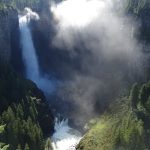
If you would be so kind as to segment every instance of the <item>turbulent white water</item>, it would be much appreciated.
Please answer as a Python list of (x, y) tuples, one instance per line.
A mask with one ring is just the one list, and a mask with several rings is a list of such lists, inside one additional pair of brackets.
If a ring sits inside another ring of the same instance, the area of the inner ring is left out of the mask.
[[(39, 18), (38, 14), (37, 14), (30, 9), (29, 8), (25, 8), (25, 14), (24, 16), (20, 16), (19, 20), (19, 24), (21, 36), (22, 54), (26, 70), (26, 77), (31, 80), (35, 82), (38, 86), (40, 88), (45, 92), (48, 93), (52, 92), (52, 86), (53, 86), (51, 82), (48, 78), (44, 77), (41, 76), (40, 73), (38, 61), (36, 53), (32, 39), (32, 37), (29, 26), (29, 23), (31, 19), (35, 19), (35, 20), (39, 19)], [(81, 138), (81, 134), (77, 131), (76, 130), (71, 128), (68, 124), (68, 120), (64, 120), (60, 121), (56, 120), (55, 127), (55, 132), (53, 136), (52, 137), (52, 141), (53, 149), (56, 150), (75, 150), (75, 147)]]
[(52, 141), (53, 139), (52, 145), (54, 150), (75, 150), (75, 146), (77, 145), (81, 138), (81, 133), (76, 130), (70, 127), (69, 128), (68, 121), (67, 119), (65, 120), (60, 121), (56, 120), (55, 127), (55, 133), (53, 134)]
[(29, 27), (29, 23), (31, 19), (38, 20), (39, 18), (38, 14), (34, 12), (32, 12), (32, 10), (28, 8), (25, 8), (25, 15), (19, 17), (19, 24), (21, 36), (22, 54), (25, 66), (26, 72), (26, 77), (31, 80), (35, 82), (38, 86), (41, 89), (46, 93), (51, 93), (53, 88), (52, 82), (47, 78), (40, 75), (40, 73), (38, 61), (36, 53), (32, 39), (32, 36)]

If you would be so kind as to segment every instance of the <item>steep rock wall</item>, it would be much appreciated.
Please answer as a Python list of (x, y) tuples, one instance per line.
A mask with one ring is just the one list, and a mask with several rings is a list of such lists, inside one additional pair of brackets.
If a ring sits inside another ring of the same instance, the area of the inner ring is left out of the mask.
[(15, 36), (14, 32), (17, 30), (18, 30), (18, 14), (16, 10), (10, 7), (10, 8), (5, 9), (1, 9), (0, 12), (0, 59), (4, 60), (2, 61), (10, 62), (11, 58), (12, 50), (11, 52), (12, 48), (12, 42), (11, 42)]

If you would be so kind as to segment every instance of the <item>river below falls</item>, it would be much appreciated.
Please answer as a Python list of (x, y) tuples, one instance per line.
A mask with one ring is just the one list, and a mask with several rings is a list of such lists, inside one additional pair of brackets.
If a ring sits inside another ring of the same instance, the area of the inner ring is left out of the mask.
[(66, 119), (67, 120), (58, 121), (56, 118), (55, 125), (55, 132), (52, 137), (52, 146), (54, 150), (75, 150), (76, 145), (78, 144), (82, 137), (81, 133), (75, 129), (71, 128), (68, 124), (68, 120)]

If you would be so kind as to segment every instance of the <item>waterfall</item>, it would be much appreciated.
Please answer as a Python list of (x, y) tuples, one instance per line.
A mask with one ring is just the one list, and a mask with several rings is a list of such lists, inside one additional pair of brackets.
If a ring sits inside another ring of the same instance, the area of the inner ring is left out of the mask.
[(35, 82), (38, 86), (41, 89), (47, 94), (52, 92), (54, 87), (51, 80), (50, 80), (46, 77), (45, 76), (41, 76), (40, 73), (38, 61), (35, 48), (32, 40), (32, 36), (30, 31), (29, 24), (31, 19), (37, 20), (40, 19), (37, 13), (33, 12), (30, 8), (25, 8), (25, 13), (24, 15), (19, 17), (19, 25), (20, 29), (21, 39), (22, 52), (23, 60), (25, 67), (26, 77), (31, 80)]
[[(21, 37), (22, 53), (24, 63), (26, 71), (26, 77), (31, 80), (35, 82), (38, 86), (41, 89), (46, 93), (51, 93), (53, 90), (54, 86), (50, 80), (46, 77), (41, 76), (37, 57), (36, 52), (32, 39), (32, 37), (29, 26), (30, 20), (33, 19), (38, 20), (39, 18), (38, 14), (37, 14), (30, 9), (29, 8), (25, 8), (25, 15), (19, 17), (19, 24)], [(59, 120), (57, 119), (56, 118), (55, 128), (55, 132), (52, 137), (52, 141), (53, 149), (56, 150), (75, 150), (75, 147), (81, 138), (81, 134), (73, 128), (69, 127), (68, 122), (68, 120), (57, 121)]]
[(60, 121), (56, 118), (55, 125), (55, 132), (52, 137), (52, 142), (53, 150), (75, 150), (75, 146), (78, 144), (81, 139), (81, 135), (80, 132), (72, 128), (68, 125), (68, 119), (67, 119)]
[[(22, 52), (22, 53), (25, 65), (26, 73), (26, 77), (36, 82), (39, 77), (39, 70), (38, 61), (36, 55), (35, 49), (32, 41), (32, 38), (30, 30), (28, 26), (28, 24), (30, 21), (32, 15), (29, 14), (31, 13), (26, 13), (26, 15), (25, 15), (21, 17), (20, 16), (19, 23), (20, 30), (21, 36)], [(39, 19), (38, 15), (36, 15), (35, 19)], [(25, 8), (28, 10), (30, 9)]]

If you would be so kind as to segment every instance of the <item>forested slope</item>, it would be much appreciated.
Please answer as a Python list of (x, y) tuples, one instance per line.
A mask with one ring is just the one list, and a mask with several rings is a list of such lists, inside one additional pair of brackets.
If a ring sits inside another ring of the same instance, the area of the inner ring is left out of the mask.
[(83, 138), (79, 144), (77, 148), (77, 150), (125, 150), (142, 150), (149, 149), (150, 147), (150, 140), (149, 142), (150, 136), (150, 86), (150, 82), (140, 85), (135, 84), (132, 88), (130, 92), (129, 96), (122, 97), (112, 104), (107, 112), (101, 116), (99, 120), (88, 132)]
[(9, 144), (9, 149), (14, 150), (16, 150), (18, 146), (19, 147), (23, 149), (26, 147), (29, 147), (29, 149), (36, 150), (43, 150), (45, 145), (44, 138), (45, 137), (53, 132), (54, 123), (54, 119), (53, 117), (50, 109), (43, 94), (37, 87), (34, 83), (28, 80), (23, 79), (17, 75), (9, 65), (3, 64), (1, 61), (0, 66), (0, 99), (1, 103), (0, 108), (0, 123), (1, 125), (5, 125), (5, 130), (1, 136), (0, 137), (0, 141)]

